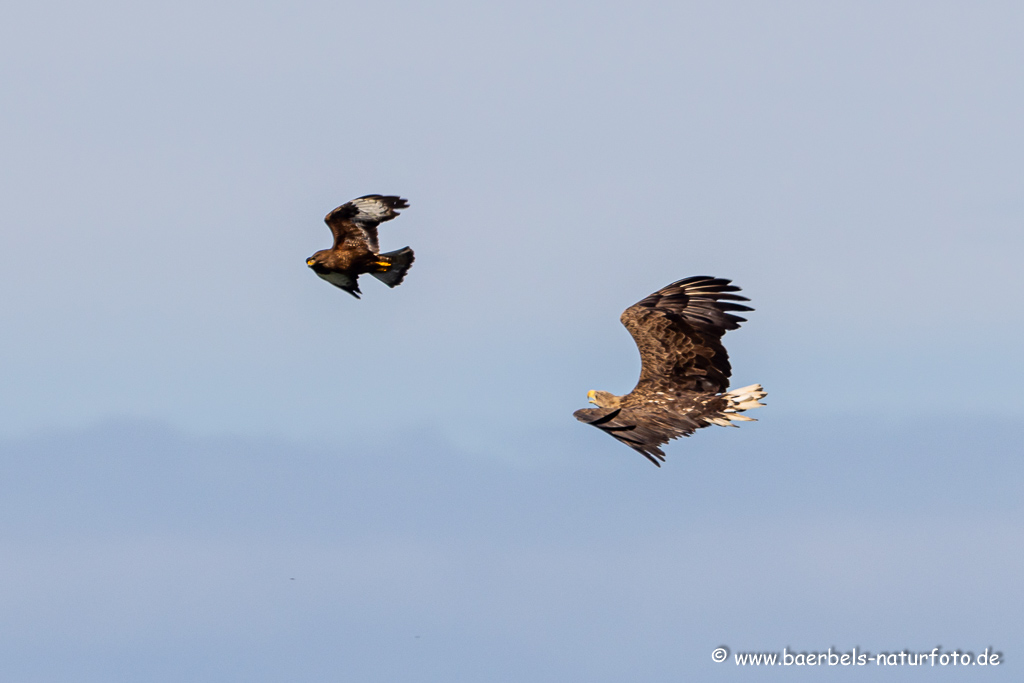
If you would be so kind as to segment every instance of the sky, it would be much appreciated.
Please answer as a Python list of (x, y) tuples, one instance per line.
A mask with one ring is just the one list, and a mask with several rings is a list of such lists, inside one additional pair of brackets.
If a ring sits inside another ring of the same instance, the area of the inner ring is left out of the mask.
[[(1024, 651), (1017, 577), (1024, 566), (1018, 435), (1024, 424), (1022, 274), (1024, 9), (1011, 2), (632, 2), (7, 3), (0, 12), (0, 196), (5, 210), (0, 235), (0, 446), (7, 510), (0, 524), (0, 624), (18, 680), (233, 680), (489, 680), (558, 680), (582, 671), (592, 680), (740, 680), (756, 674), (710, 661), (710, 651), (846, 648), (1002, 648), (1008, 664), (984, 675), (1010, 681), (1015, 654)], [(640, 357), (617, 316), (652, 291), (691, 274), (731, 278), (752, 301), (748, 323), (726, 337), (737, 385), (764, 384), (768, 406), (740, 430), (709, 429), (669, 446), (662, 471), (572, 416), (591, 388), (626, 393), (636, 380)], [(303, 259), (330, 243), (322, 216), (348, 199), (371, 192), (407, 196), (411, 207), (380, 229), (383, 250), (413, 246), (418, 260), (394, 291), (369, 278), (359, 302), (310, 274)]]

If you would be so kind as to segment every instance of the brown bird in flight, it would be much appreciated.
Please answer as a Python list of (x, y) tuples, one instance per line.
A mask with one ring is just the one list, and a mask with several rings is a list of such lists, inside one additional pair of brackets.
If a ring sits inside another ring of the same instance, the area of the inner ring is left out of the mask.
[(659, 467), (666, 458), (660, 446), (679, 436), (687, 436), (706, 425), (735, 426), (733, 422), (754, 420), (739, 413), (764, 406), (758, 401), (766, 395), (759, 383), (727, 392), (732, 367), (721, 339), (726, 331), (737, 329), (745, 319), (729, 312), (754, 310), (736, 302), (749, 300), (735, 293), (741, 290), (724, 279), (699, 276), (676, 281), (625, 310), (620, 319), (633, 337), (640, 351), (642, 366), (639, 382), (628, 395), (616, 396), (606, 391), (589, 391), (589, 402), (599, 407), (575, 411), (574, 417), (603, 430), (640, 453)]
[(414, 252), (409, 247), (381, 254), (379, 250), (377, 226), (398, 216), (396, 209), (408, 208), (408, 201), (397, 196), (367, 195), (348, 202), (336, 208), (324, 218), (334, 237), (334, 244), (330, 249), (320, 250), (307, 259), (306, 263), (319, 277), (344, 290), (358, 299), (361, 293), (358, 284), (359, 275), (368, 273), (393, 288), (401, 283), (414, 260)]

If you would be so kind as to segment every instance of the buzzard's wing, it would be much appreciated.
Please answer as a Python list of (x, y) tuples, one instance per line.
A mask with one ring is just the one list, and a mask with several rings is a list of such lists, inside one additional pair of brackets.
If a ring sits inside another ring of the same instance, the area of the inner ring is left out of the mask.
[(392, 219), (399, 215), (396, 209), (408, 208), (407, 200), (394, 196), (367, 195), (346, 203), (333, 210), (324, 219), (334, 235), (334, 249), (347, 242), (354, 242), (364, 244), (375, 254), (379, 254), (377, 226), (381, 223)]
[(653, 463), (660, 467), (660, 463), (665, 461), (664, 453), (660, 447), (671, 439), (691, 434), (704, 424), (696, 417), (669, 411), (651, 405), (640, 410), (626, 407), (618, 408), (595, 408), (578, 410), (573, 414), (579, 421), (592, 425), (601, 429), (645, 456)]
[(721, 338), (727, 330), (737, 329), (745, 320), (729, 311), (751, 311), (750, 307), (733, 302), (749, 300), (733, 292), (741, 291), (728, 280), (698, 276), (680, 280), (652, 294), (623, 312), (621, 321), (634, 338), (641, 356), (642, 366), (639, 382), (632, 392), (624, 398), (625, 407), (638, 408), (662, 395), (678, 397), (685, 392), (718, 394), (727, 390), (731, 367)]
[(358, 276), (353, 276), (347, 273), (340, 271), (328, 271), (324, 272), (317, 272), (317, 275), (328, 282), (344, 290), (349, 293), (357, 299), (361, 298), (361, 292), (358, 285)]

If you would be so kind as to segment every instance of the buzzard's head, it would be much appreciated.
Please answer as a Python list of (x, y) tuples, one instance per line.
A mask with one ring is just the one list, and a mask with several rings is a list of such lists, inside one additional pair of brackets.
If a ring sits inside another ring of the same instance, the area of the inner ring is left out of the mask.
[(611, 394), (611, 392), (590, 390), (588, 393), (589, 402), (603, 408), (620, 408), (622, 397)]
[(320, 258), (323, 252), (324, 251), (319, 251), (306, 259), (306, 264), (307, 266), (316, 270), (318, 265), (321, 265), (321, 260)]

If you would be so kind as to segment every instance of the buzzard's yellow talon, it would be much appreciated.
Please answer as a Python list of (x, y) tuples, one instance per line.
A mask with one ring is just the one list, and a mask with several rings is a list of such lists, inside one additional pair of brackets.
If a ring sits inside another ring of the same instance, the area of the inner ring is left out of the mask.
[(375, 262), (375, 265), (382, 267), (386, 269), (390, 267), (391, 265), (390, 263), (386, 262), (378, 261), (380, 262)]

